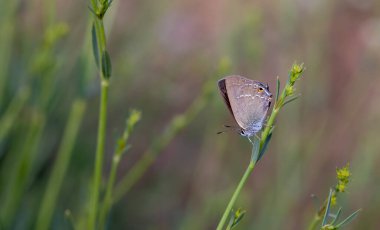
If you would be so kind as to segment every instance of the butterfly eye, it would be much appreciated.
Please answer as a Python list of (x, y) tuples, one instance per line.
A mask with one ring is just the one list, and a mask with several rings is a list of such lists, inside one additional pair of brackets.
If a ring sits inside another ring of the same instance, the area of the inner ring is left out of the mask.
[(259, 93), (263, 92), (264, 89), (261, 87), (259, 89), (258, 87), (258, 92), (261, 92)]

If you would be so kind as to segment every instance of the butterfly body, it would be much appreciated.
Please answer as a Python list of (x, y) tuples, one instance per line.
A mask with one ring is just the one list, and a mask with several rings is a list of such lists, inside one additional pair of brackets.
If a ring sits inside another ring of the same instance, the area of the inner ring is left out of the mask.
[(224, 78), (218, 81), (218, 85), (219, 89), (230, 112), (241, 129), (241, 135), (248, 137), (254, 135), (262, 129), (264, 122), (272, 100), (272, 95), (267, 84), (236, 75), (232, 75)]

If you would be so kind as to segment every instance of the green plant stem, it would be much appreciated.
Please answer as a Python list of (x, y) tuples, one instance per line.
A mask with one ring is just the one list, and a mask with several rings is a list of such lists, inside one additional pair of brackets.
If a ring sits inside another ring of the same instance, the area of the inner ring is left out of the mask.
[(255, 166), (255, 162), (251, 161), (250, 162), (245, 172), (238, 185), (233, 194), (221, 219), (217, 227), (217, 230), (222, 230), (225, 223), (231, 212), (231, 210), (235, 203), (238, 197), (248, 178), (251, 174)]
[(308, 228), (308, 230), (312, 230), (317, 228), (316, 227), (322, 219), (323, 216), (326, 210), (327, 206), (328, 199), (326, 199), (323, 204), (319, 209), (318, 211), (315, 215), (313, 219)]
[(116, 174), (121, 157), (124, 150), (125, 149), (119, 149), (114, 155), (112, 160), (112, 164), (109, 179), (107, 185), (106, 193), (105, 196), (103, 206), (101, 210), (99, 220), (99, 224), (100, 228), (104, 228), (106, 218), (112, 204), (112, 196), (114, 184), (115, 184)]
[(49, 229), (49, 227), (58, 195), (69, 163), (72, 151), (83, 115), (86, 105), (82, 99), (78, 99), (73, 103), (70, 114), (65, 130), (61, 145), (58, 152), (57, 158), (55, 161), (54, 165), (46, 190), (45, 195), (42, 202), (38, 216), (37, 221), (36, 229), (44, 230), (45, 229)]
[[(103, 19), (97, 16), (99, 15), (94, 15), (94, 25), (97, 43), (97, 59), (99, 62), (99, 72), (101, 80), (101, 96), (98, 129), (97, 146), (95, 164), (93, 180), (92, 197), (89, 218), (89, 229), (96, 229), (96, 222), (98, 214), (98, 210), (99, 196), (102, 177), (102, 170), (104, 154), (105, 144), (106, 127), (108, 95), (109, 82), (108, 78), (105, 78), (102, 65), (102, 56), (105, 51), (106, 44), (106, 40)], [(91, 0), (93, 11), (97, 12), (98, 8), (98, 0)]]
[(97, 147), (94, 172), (93, 181), (92, 196), (90, 213), (89, 222), (89, 229), (95, 229), (98, 210), (99, 192), (102, 178), (102, 169), (104, 154), (105, 145), (106, 127), (107, 112), (108, 94), (109, 83), (107, 79), (102, 79), (101, 84), (101, 96), (99, 116), (98, 127)]

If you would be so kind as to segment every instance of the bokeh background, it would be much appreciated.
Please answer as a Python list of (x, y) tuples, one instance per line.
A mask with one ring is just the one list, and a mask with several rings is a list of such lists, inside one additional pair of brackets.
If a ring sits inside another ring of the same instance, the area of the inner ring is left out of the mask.
[[(301, 98), (283, 108), (278, 118), (273, 137), (267, 153), (258, 165), (238, 201), (237, 206), (248, 211), (238, 229), (305, 229), (332, 186), (336, 183), (335, 170), (349, 162), (353, 176), (347, 192), (338, 200), (345, 217), (360, 207), (363, 212), (344, 229), (379, 229), (380, 191), (380, 138), (380, 2), (375, 0), (300, 1), (257, 1), (189, 0), (169, 1), (115, 0), (105, 19), (108, 47), (113, 67), (109, 98), (106, 152), (103, 177), (106, 182), (116, 140), (123, 130), (130, 108), (142, 111), (142, 119), (135, 128), (129, 142), (131, 147), (122, 160), (118, 173), (117, 184), (142, 159), (148, 162), (146, 170), (113, 207), (107, 225), (108, 229), (214, 229), (250, 158), (250, 143), (232, 131), (219, 135), (215, 134), (234, 122), (217, 90), (216, 81), (226, 75), (237, 74), (268, 83), (273, 93), (277, 76), (285, 83), (290, 66), (296, 61), (306, 63), (303, 78), (295, 85)], [(92, 20), (87, 1), (16, 0), (0, 2), (0, 204), (2, 225), (12, 229), (33, 229), (40, 206), (61, 142), (72, 104), (79, 101), (86, 107), (70, 158), (70, 162), (52, 217), (51, 229), (70, 229), (86, 216), (95, 154), (99, 97), (99, 80), (92, 52), (90, 25)]]

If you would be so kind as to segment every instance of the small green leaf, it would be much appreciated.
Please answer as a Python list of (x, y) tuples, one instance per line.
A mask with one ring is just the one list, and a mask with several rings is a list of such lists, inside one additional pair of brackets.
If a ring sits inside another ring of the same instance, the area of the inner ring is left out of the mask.
[(276, 93), (275, 102), (279, 101), (278, 100), (280, 88), (280, 81), (278, 76), (277, 75), (276, 88)]
[(98, 43), (96, 33), (95, 25), (93, 24), (91, 32), (92, 36), (92, 45), (93, 53), (97, 67), (99, 68), (99, 58), (98, 47)]
[(331, 224), (334, 225), (338, 220), (340, 216), (342, 209), (343, 208), (339, 208), (339, 209), (336, 214)]
[(300, 94), (298, 95), (293, 97), (285, 101), (283, 105), (281, 106), (284, 106), (289, 103), (299, 98), (301, 95)]
[(246, 212), (247, 211), (239, 209), (235, 212), (234, 221), (231, 227), (231, 229), (232, 229), (238, 225), (239, 223), (243, 218)]
[(88, 8), (92, 14), (93, 13), (96, 17), (96, 14), (94, 10), (89, 6), (88, 7)]
[(235, 215), (232, 209), (230, 213), (230, 218), (228, 224), (226, 228), (226, 230), (231, 230), (234, 223), (235, 217)]
[(102, 55), (102, 72), (105, 78), (108, 79), (109, 79), (111, 75), (112, 69), (110, 58), (110, 57), (107, 51), (104, 51)]
[(360, 208), (359, 210), (358, 210), (353, 213), (340, 223), (337, 225), (336, 224), (336, 228), (339, 228), (353, 220), (358, 214), (361, 210)]
[(268, 143), (269, 143), (272, 137), (272, 130), (271, 130), (265, 141), (265, 143), (263, 145), (259, 154), (257, 162), (258, 161), (262, 158), (262, 157), (266, 151), (267, 147), (268, 147)]
[(329, 215), (331, 203), (332, 193), (333, 195), (333, 191), (330, 187), (329, 197), (328, 195), (328, 200), (327, 204), (326, 209), (322, 223), (322, 227), (326, 225), (327, 219)]
[(251, 161), (256, 163), (258, 160), (259, 156), (259, 152), (260, 142), (258, 138), (256, 137), (255, 136), (253, 142), (249, 139), (252, 144), (252, 148)]

